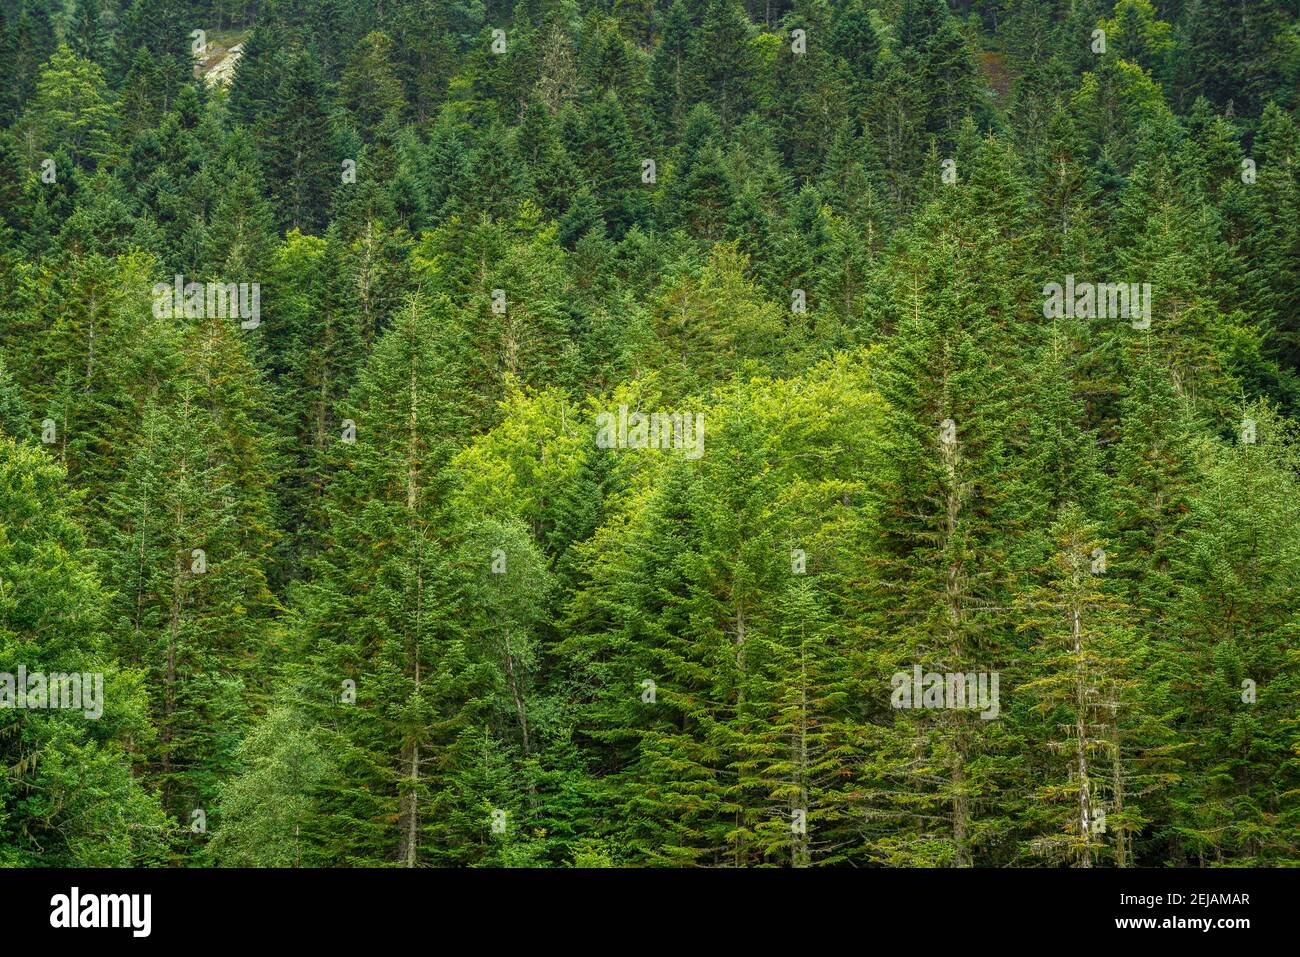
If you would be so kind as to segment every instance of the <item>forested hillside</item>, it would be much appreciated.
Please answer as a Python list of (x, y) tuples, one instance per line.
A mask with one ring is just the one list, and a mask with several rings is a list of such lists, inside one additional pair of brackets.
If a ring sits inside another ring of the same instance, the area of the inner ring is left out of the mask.
[[(1300, 17), (1294, 0), (1, 0), (0, 49), (0, 866), (1092, 866), (1300, 866)], [(36, 673), (81, 675), (78, 708), (30, 684)]]

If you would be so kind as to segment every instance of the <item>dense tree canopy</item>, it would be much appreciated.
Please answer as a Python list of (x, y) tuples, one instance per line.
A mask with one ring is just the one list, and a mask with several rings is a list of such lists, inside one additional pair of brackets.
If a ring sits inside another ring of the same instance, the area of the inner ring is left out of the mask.
[[(1274, 866), (1300, 863), (1300, 26), (1294, 3), (1139, 0), (686, 0), (432, 3), (427, 0), (3, 0), (0, 41), (0, 865), (397, 866)], [(59, 707), (17, 679), (37, 673), (103, 680), (99, 705)]]

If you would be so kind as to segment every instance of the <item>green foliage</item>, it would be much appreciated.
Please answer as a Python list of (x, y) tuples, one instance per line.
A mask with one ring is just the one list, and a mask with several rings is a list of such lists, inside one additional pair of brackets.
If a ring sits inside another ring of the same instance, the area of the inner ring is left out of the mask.
[[(105, 714), (0, 707), (0, 866), (1194, 866), (1295, 865), (1300, 838), (1297, 413), (1300, 408), (1300, 43), (1294, 4), (893, 0), (454, 3), (342, 0), (240, 5), (15, 1), (0, 13), (0, 679), (20, 667), (102, 672)], [(176, 279), (257, 288), (259, 321), (214, 307), (164, 308)], [(1150, 287), (1149, 315), (1052, 303), (1054, 287)], [(967, 679), (1001, 681), (996, 702), (944, 699)], [(908, 702), (917, 670), (943, 682)]]
[(55, 150), (64, 151), (74, 164), (90, 166), (103, 162), (109, 155), (115, 118), (112, 97), (97, 63), (80, 57), (65, 45), (61, 45), (53, 54), (37, 80), (35, 95), (30, 105), (30, 123), (40, 150), (46, 155)]
[[(104, 612), (107, 597), (70, 507), (74, 497), (62, 470), (41, 451), (0, 436), (0, 673), (5, 677), (7, 699), (0, 724), (0, 861), (6, 866), (129, 866), (161, 863), (169, 828), (157, 800), (132, 773), (132, 748), (146, 744), (152, 733), (147, 710), (148, 692), (140, 670), (118, 662), (111, 649)], [(33, 687), (17, 685), (21, 668), (26, 674), (41, 673), (52, 687), (56, 675), (75, 675), (82, 690), (76, 707), (14, 709), (15, 695), (37, 694)]]

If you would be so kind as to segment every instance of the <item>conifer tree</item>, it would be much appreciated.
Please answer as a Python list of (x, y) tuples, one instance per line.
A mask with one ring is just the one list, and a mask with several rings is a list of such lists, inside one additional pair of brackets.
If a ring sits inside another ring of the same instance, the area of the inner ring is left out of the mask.
[[(872, 640), (879, 643), (879, 683), (885, 688), (892, 672), (982, 673), (991, 678), (1008, 654), (1008, 548), (1019, 527), (1015, 475), (1008, 453), (1017, 408), (1002, 371), (1011, 356), (1014, 326), (996, 324), (1016, 312), (1008, 299), (1015, 289), (994, 259), (1000, 246), (989, 224), (969, 215), (955, 222), (939, 212), (962, 198), (952, 194), (927, 208), (891, 272), (897, 303), (880, 377), (881, 391), (891, 410), (885, 440), (891, 465), (878, 486), (880, 533), (873, 580), (881, 604), (869, 620)], [(997, 715), (949, 705), (946, 709), (894, 711), (881, 751), (869, 760), (869, 779), (885, 800), (880, 832), (869, 837), (873, 850), (889, 863), (968, 866), (1000, 832), (997, 764), (981, 757), (996, 748), (1003, 729)], [(978, 255), (958, 253), (961, 230), (979, 230)], [(918, 766), (910, 755), (928, 755)]]
[(460, 588), (445, 520), (446, 465), (461, 424), (456, 410), (457, 378), (437, 348), (437, 324), (446, 322), (450, 304), (412, 299), (402, 308), (372, 354), (346, 410), (356, 424), (356, 442), (338, 442), (335, 451), (341, 466), (326, 503), (322, 553), (313, 566), (312, 579), (300, 588), (300, 665), (290, 669), (291, 685), (305, 695), (314, 724), (322, 729), (321, 747), (340, 770), (323, 783), (319, 802), (324, 852), (331, 861), (414, 866), (433, 860), (467, 835), (439, 836), (438, 801), (448, 773), (436, 770), (455, 758), (454, 743), (483, 717), (485, 705), (473, 705), (488, 689), (491, 670), (457, 627)]
[(102, 71), (95, 62), (78, 57), (68, 46), (61, 44), (41, 71), (28, 112), (29, 120), (38, 143), (47, 156), (53, 150), (63, 151), (73, 163), (90, 169), (108, 158), (116, 119), (113, 98), (105, 83)]
[(195, 811), (210, 812), (219, 780), (233, 770), (235, 749), (259, 693), (266, 690), (265, 664), (273, 660), (275, 643), (268, 619), (276, 604), (268, 589), (268, 553), (275, 536), (269, 496), (270, 464), (255, 423), (258, 404), (250, 366), (226, 320), (209, 320), (189, 330), (184, 341), (193, 362), (165, 400), (146, 408), (137, 438), (128, 449), (121, 480), (108, 496), (102, 533), (108, 575), (118, 596), (112, 611), (123, 657), (145, 669), (158, 693), (154, 703), (158, 745), (147, 752), (150, 779), (158, 784), (166, 809), (179, 821), (189, 824)]
[(1292, 739), (1286, 716), (1294, 704), (1296, 677), (1288, 663), (1295, 627), (1294, 566), (1299, 555), (1295, 538), (1294, 439), (1291, 425), (1262, 403), (1243, 407), (1230, 444), (1215, 443), (1206, 450), (1204, 476), (1189, 503), (1186, 530), (1170, 559), (1176, 594), (1160, 636), (1165, 656), (1162, 671), (1179, 721), (1182, 767), (1169, 799), (1174, 823), (1158, 836), (1171, 841), (1176, 859), (1210, 865), (1229, 858), (1267, 866), (1286, 859), (1295, 833), (1294, 793), (1296, 768), (1286, 755)]
[(1133, 833), (1140, 831), (1144, 816), (1139, 801), (1158, 785), (1162, 762), (1166, 773), (1171, 765), (1159, 756), (1170, 740), (1158, 714), (1147, 713), (1159, 697), (1147, 671), (1154, 655), (1150, 643), (1134, 629), (1130, 612), (1104, 580), (1108, 555), (1096, 529), (1076, 506), (1068, 506), (1051, 529), (1058, 546), (1045, 581), (1017, 598), (1023, 616), (1017, 627), (1035, 637), (1027, 677), (1018, 687), (1044, 721), (1040, 731), (1047, 741), (1053, 764), (1032, 806), (1030, 826), (1037, 832), (1029, 841), (1030, 852), (1088, 868), (1105, 862), (1130, 867)]
[(667, 12), (663, 25), (659, 42), (655, 47), (649, 70), (650, 99), (658, 119), (660, 133), (670, 142), (675, 138), (687, 113), (688, 78), (687, 65), (691, 58), (692, 26), (686, 5), (680, 0), (674, 0)]
[(276, 135), (259, 137), (267, 180), (282, 225), (313, 233), (323, 226), (326, 198), (339, 176), (339, 161), (333, 140), (333, 125), (326, 106), (324, 89), (319, 64), (309, 50), (298, 50), (286, 65), (270, 110), (264, 117), (264, 130), (274, 130)]
[(706, 103), (715, 111), (724, 130), (739, 122), (751, 106), (755, 93), (753, 86), (757, 60), (750, 42), (753, 29), (738, 0), (710, 0), (705, 7), (702, 19), (694, 33), (686, 62), (688, 96), (692, 101)]
[[(137, 866), (162, 863), (169, 829), (157, 800), (133, 774), (131, 747), (151, 737), (146, 688), (137, 669), (121, 666), (112, 654), (104, 613), (109, 597), (96, 573), (95, 562), (69, 506), (73, 495), (62, 469), (40, 450), (0, 435), (0, 578), (8, 595), (0, 606), (0, 693), (7, 698), (0, 722), (0, 758), (7, 772), (0, 780), (0, 862), (7, 866)], [(26, 707), (16, 710), (17, 694), (25, 697)]]

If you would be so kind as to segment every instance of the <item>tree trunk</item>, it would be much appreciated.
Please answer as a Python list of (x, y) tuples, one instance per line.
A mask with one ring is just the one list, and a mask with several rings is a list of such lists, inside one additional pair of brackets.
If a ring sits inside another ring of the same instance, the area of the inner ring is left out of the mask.
[(1076, 716), (1076, 757), (1079, 780), (1079, 813), (1080, 833), (1083, 843), (1083, 856), (1079, 865), (1085, 869), (1093, 866), (1092, 836), (1093, 813), (1088, 773), (1086, 723), (1085, 718), (1087, 706), (1087, 679), (1081, 659), (1082, 639), (1082, 614), (1077, 602), (1072, 609), (1072, 625), (1073, 647), (1076, 658), (1075, 702)]
[(806, 648), (800, 647), (801, 676), (800, 693), (801, 699), (793, 750), (794, 782), (796, 790), (792, 796), (792, 823), (797, 812), (803, 813), (802, 827), (795, 829), (792, 824), (792, 838), (791, 857), (793, 867), (807, 867), (810, 862), (809, 838), (807, 832), (808, 794), (808, 705), (806, 663)]
[[(412, 868), (416, 866), (418, 841), (418, 794), (420, 767), (419, 729), (412, 728), (404, 756), (408, 769), (408, 789), (402, 800), (401, 818), (405, 824), (401, 855), (405, 867)], [(408, 526), (414, 536), (421, 534), (414, 516), (418, 499), (417, 438), (417, 416), (418, 390), (414, 364), (412, 365), (409, 385), (410, 395), (410, 407), (408, 421), (408, 442), (406, 475)], [(419, 642), (422, 594), (422, 548), (417, 548), (415, 557), (416, 565), (416, 607), (410, 645), (413, 662), (414, 694), (418, 699), (421, 681)]]
[[(970, 811), (965, 768), (968, 758), (968, 745), (963, 711), (954, 714), (955, 728), (952, 766), (950, 770), (952, 793), (952, 828), (954, 848), (954, 864), (959, 867), (970, 867), (972, 862), (968, 845)], [(953, 661), (962, 661), (964, 657), (959, 627), (962, 620), (962, 591), (961, 566), (953, 561), (948, 567), (945, 585), (945, 593), (951, 625), (950, 636), (950, 654)], [(960, 499), (956, 467), (957, 443), (953, 442), (940, 444), (948, 483), (944, 548), (946, 549), (955, 537), (960, 509)]]

